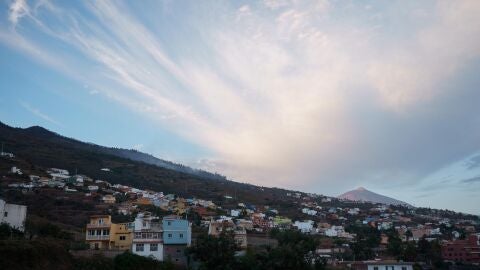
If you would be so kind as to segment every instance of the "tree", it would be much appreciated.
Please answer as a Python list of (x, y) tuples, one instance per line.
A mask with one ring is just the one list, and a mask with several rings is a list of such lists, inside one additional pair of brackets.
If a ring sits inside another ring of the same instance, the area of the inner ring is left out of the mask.
[(408, 229), (405, 233), (405, 235), (407, 239), (406, 238), (407, 242), (411, 239), (410, 238), (414, 237), (413, 236), (413, 233), (409, 230)]
[(387, 250), (389, 254), (398, 258), (402, 257), (403, 249), (402, 242), (400, 238), (399, 237), (398, 233), (395, 229), (391, 229), (386, 232), (388, 237), (388, 239)]
[(412, 262), (417, 260), (417, 249), (414, 242), (407, 242), (403, 250), (402, 259), (402, 260)]
[(359, 225), (351, 225), (346, 228), (346, 232), (355, 233), (356, 235), (355, 242), (351, 246), (352, 251), (354, 255), (349, 259), (358, 260), (365, 260), (372, 259), (376, 256), (372, 249), (379, 245), (381, 239), (380, 234), (375, 228), (369, 226)]
[(200, 269), (235, 269), (235, 251), (238, 249), (232, 232), (226, 232), (224, 231), (217, 237), (209, 235), (203, 234), (198, 237), (195, 245), (186, 251), (193, 256), (193, 258), (201, 262)]

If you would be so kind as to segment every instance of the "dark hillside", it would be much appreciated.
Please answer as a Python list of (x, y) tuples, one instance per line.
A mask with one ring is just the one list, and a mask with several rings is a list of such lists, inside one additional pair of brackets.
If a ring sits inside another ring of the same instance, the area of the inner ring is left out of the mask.
[[(234, 197), (232, 204), (236, 201), (247, 201), (254, 204), (268, 204), (273, 206), (278, 202), (285, 199), (286, 190), (274, 188), (264, 188), (248, 184), (239, 183), (223, 179), (200, 176), (129, 159), (106, 153), (105, 147), (87, 143), (64, 137), (40, 127), (36, 126), (24, 129), (16, 128), (0, 123), (0, 142), (4, 143), (5, 151), (14, 153), (19, 164), (29, 164), (32, 169), (36, 166), (47, 168), (53, 167), (66, 169), (73, 173), (85, 174), (95, 179), (106, 180), (114, 184), (119, 183), (145, 189), (149, 189), (171, 193), (186, 197), (196, 196), (225, 204), (225, 194)], [(110, 172), (101, 171), (102, 168), (110, 168)], [(31, 168), (26, 168), (22, 165), (22, 169), (26, 170)]]

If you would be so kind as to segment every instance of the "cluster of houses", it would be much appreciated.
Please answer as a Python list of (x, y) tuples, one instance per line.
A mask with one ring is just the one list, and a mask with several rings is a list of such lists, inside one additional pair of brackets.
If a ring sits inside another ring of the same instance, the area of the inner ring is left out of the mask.
[[(207, 229), (209, 234), (216, 236), (225, 231), (231, 231), (240, 247), (245, 249), (248, 245), (247, 238), (248, 233), (265, 233), (273, 228), (286, 229), (296, 229), (306, 234), (319, 235), (331, 238), (342, 238), (346, 243), (355, 241), (356, 234), (348, 232), (348, 226), (353, 224), (370, 226), (381, 232), (383, 245), (388, 242), (385, 231), (395, 229), (403, 241), (418, 241), (423, 238), (429, 241), (439, 239), (447, 249), (458, 250), (442, 253), (445, 260), (460, 261), (467, 261), (467, 253), (458, 251), (460, 246), (472, 250), (474, 240), (460, 240), (466, 235), (478, 238), (478, 220), (449, 219), (431, 209), (430, 213), (420, 213), (414, 208), (377, 204), (366, 204), (358, 202), (351, 202), (314, 194), (308, 194), (297, 192), (288, 192), (284, 195), (296, 206), (295, 214), (264, 205), (256, 206), (246, 202), (224, 205), (217, 205), (213, 201), (196, 198), (184, 198), (171, 194), (149, 190), (144, 190), (124, 185), (114, 184), (101, 180), (94, 180), (88, 176), (76, 174), (71, 175), (67, 170), (52, 168), (47, 171), (49, 177), (29, 176), (30, 182), (13, 183), (8, 186), (15, 188), (30, 189), (40, 187), (60, 188), (67, 192), (81, 192), (105, 204), (112, 205), (118, 214), (129, 215), (138, 214), (134, 222), (123, 224), (112, 224), (108, 216), (93, 217), (87, 228), (87, 240), (93, 249), (113, 248), (118, 249), (127, 249), (140, 255), (152, 256), (160, 260), (170, 257), (179, 262), (184, 261), (183, 249), (191, 243), (191, 223), (178, 217), (193, 212), (201, 218), (200, 225)], [(147, 212), (139, 212), (139, 206), (151, 205), (173, 213), (178, 216), (165, 217), (161, 222)], [(324, 253), (326, 257), (339, 252), (333, 247)], [(22, 172), (17, 168), (12, 168), (11, 173)], [(226, 201), (232, 201), (230, 196), (225, 195)], [(443, 228), (449, 228), (447, 235)], [(111, 169), (102, 168), (106, 173)], [(474, 260), (471, 254), (468, 261)], [(119, 196), (125, 199), (117, 201)]]
[(99, 215), (91, 216), (90, 221), (86, 226), (86, 232), (85, 239), (91, 249), (100, 250), (118, 250), (123, 251), (128, 250), (137, 255), (154, 258), (160, 261), (169, 260), (177, 264), (186, 265), (187, 261), (185, 254), (185, 249), (191, 245), (191, 236), (192, 232), (191, 223), (187, 220), (175, 215), (166, 216), (160, 219), (147, 212), (139, 212), (133, 222), (116, 224), (112, 222), (110, 215)]

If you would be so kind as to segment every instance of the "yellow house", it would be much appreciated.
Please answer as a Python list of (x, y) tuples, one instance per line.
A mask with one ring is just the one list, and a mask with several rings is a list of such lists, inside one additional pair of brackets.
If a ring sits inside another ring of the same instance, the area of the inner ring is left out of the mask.
[(183, 199), (177, 199), (177, 202), (175, 206), (174, 207), (174, 212), (175, 212), (179, 215), (181, 215), (185, 213), (186, 211), (186, 207), (185, 200)]
[(89, 244), (91, 249), (128, 250), (131, 248), (133, 236), (132, 229), (129, 223), (115, 224), (111, 222), (111, 215), (95, 215), (90, 217), (90, 221), (86, 227), (86, 240)]

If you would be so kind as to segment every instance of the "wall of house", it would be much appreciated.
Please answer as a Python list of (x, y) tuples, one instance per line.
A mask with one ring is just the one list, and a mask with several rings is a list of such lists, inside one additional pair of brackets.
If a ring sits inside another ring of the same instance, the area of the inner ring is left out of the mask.
[(368, 270), (413, 270), (413, 266), (411, 265), (403, 264), (399, 265), (391, 264), (376, 264), (374, 265), (368, 265)]
[[(147, 257), (152, 257), (159, 261), (163, 261), (164, 259), (164, 248), (162, 243), (157, 243), (158, 245), (158, 250), (156, 251), (150, 251), (150, 245), (153, 243), (148, 243), (142, 242), (144, 243), (134, 243), (132, 246), (132, 253), (142, 256)], [(143, 244), (143, 251), (137, 251), (137, 245), (140, 245), (138, 244)]]
[(21, 231), (24, 231), (25, 227), (24, 228), (27, 211), (27, 207), (22, 205), (13, 204), (9, 204), (4, 201), (5, 200), (0, 200), (0, 223), (6, 223), (10, 225), (12, 227)]
[(187, 247), (186, 245), (164, 245), (164, 258), (165, 260), (169, 260), (173, 263), (179, 265), (187, 265), (187, 256), (185, 255), (185, 251)]
[(165, 219), (161, 222), (163, 222), (163, 230), (164, 230), (163, 234), (164, 244), (182, 244), (191, 245), (191, 225), (188, 220), (178, 219)]
[[(126, 250), (130, 250), (132, 245), (133, 238), (133, 234), (132, 230), (129, 226), (128, 224), (112, 224), (112, 241), (114, 241), (114, 245), (115, 249)], [(123, 236), (125, 238), (122, 240)]]

